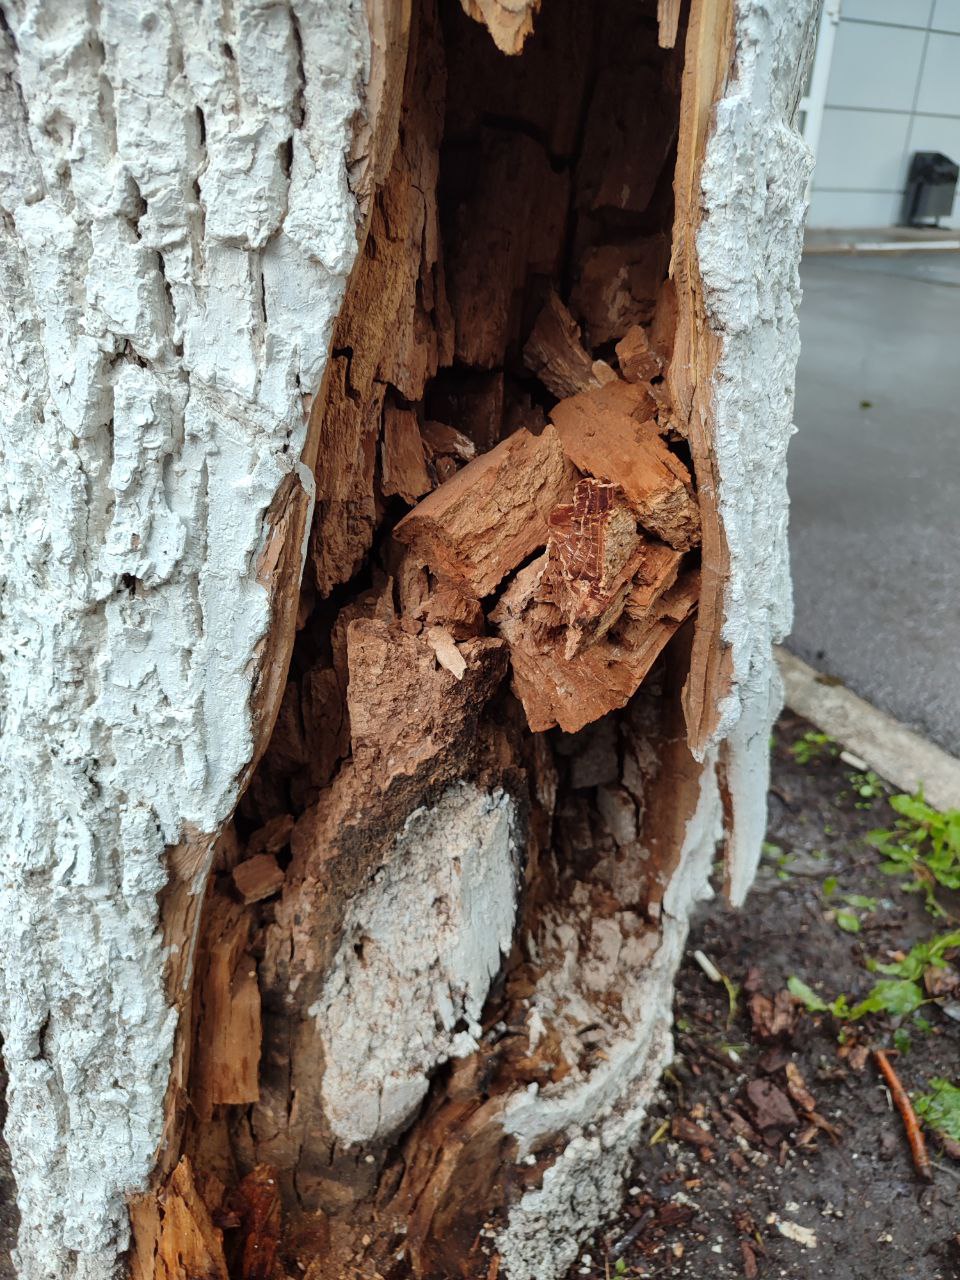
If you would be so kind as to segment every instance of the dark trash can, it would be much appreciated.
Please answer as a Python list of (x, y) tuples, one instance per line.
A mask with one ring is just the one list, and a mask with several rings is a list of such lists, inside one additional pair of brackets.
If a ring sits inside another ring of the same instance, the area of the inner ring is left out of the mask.
[(939, 217), (949, 215), (952, 211), (958, 179), (958, 165), (941, 152), (914, 152), (911, 164), (904, 198), (903, 221), (905, 225), (925, 225), (924, 220), (933, 219), (935, 226)]

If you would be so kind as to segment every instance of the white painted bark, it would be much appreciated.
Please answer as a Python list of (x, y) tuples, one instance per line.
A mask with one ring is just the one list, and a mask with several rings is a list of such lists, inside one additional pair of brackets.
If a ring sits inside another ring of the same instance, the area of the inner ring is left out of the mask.
[(112, 1277), (128, 1236), (124, 1194), (144, 1185), (159, 1137), (175, 1021), (164, 992), (157, 895), (165, 880), (163, 850), (191, 834), (215, 832), (236, 804), (238, 779), (253, 754), (250, 704), (258, 646), (270, 622), (267, 594), (256, 579), (267, 508), (291, 471), (309, 491), (313, 476), (298, 462), (305, 438), (305, 400), (319, 385), (332, 325), (356, 249), (356, 213), (345, 162), (365, 75), (368, 35), (361, 0), (320, 0), (142, 3), (138, 0), (11, 0), (4, 4), (0, 114), (0, 248), (3, 597), (0, 621), (3, 732), (0, 1026), (10, 1080), (7, 1134), (20, 1194), (19, 1274), (26, 1280)]
[(718, 105), (702, 172), (702, 219), (696, 243), (710, 327), (722, 337), (722, 352), (713, 383), (714, 446), (719, 480), (718, 497), (731, 566), (725, 592), (723, 637), (732, 650), (734, 684), (721, 710), (716, 739), (724, 740), (733, 822), (728, 852), (731, 902), (741, 905), (756, 873), (766, 822), (770, 731), (783, 703), (782, 686), (772, 647), (790, 631), (793, 608), (787, 536), (788, 510), (786, 455), (793, 424), (795, 370), (799, 353), (797, 310), (800, 299), (799, 265), (813, 156), (794, 124), (814, 45), (821, 0), (739, 0), (736, 6), (735, 69), (728, 91)]
[(510, 949), (516, 912), (520, 834), (515, 802), (501, 790), (489, 795), (470, 783), (457, 783), (433, 807), (416, 809), (407, 819), (389, 857), (366, 889), (350, 903), (344, 923), (343, 937), (316, 1006), (309, 1011), (319, 1023), (325, 1065), (322, 1088), (325, 1113), (338, 1140), (347, 1145), (381, 1141), (396, 1134), (411, 1120), (428, 1092), (430, 1072), (453, 1057), (464, 1057), (476, 1051), (482, 1030), (479, 1021), (490, 985)]

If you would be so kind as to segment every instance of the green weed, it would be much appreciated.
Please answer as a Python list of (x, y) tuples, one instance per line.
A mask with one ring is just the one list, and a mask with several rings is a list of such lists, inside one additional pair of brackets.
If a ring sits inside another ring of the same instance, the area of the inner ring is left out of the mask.
[(915, 795), (900, 794), (889, 797), (890, 806), (898, 816), (890, 828), (878, 828), (868, 833), (867, 842), (882, 854), (885, 860), (879, 868), (888, 874), (903, 877), (902, 887), (908, 891), (924, 893), (927, 909), (937, 918), (949, 915), (936, 897), (937, 886), (952, 890), (960, 890), (960, 808), (940, 812), (925, 801), (921, 787)]
[(955, 1141), (960, 1142), (960, 1088), (945, 1079), (935, 1078), (930, 1081), (931, 1088), (930, 1092), (914, 1097), (915, 1110), (929, 1127), (945, 1135)]
[[(840, 1023), (854, 1022), (873, 1012), (901, 1018), (914, 1013), (923, 1005), (929, 1002), (922, 984), (925, 970), (930, 967), (945, 968), (947, 953), (960, 948), (960, 930), (954, 930), (924, 942), (917, 943), (901, 960), (887, 963), (868, 961), (868, 969), (886, 975), (877, 981), (864, 999), (853, 1005), (844, 993), (827, 1002), (797, 976), (790, 976), (787, 989), (811, 1012), (829, 1013)], [(928, 1029), (930, 1024), (919, 1018), (916, 1023), (923, 1022)]]
[(790, 746), (789, 750), (798, 763), (805, 766), (824, 756), (833, 756), (837, 754), (837, 744), (829, 735), (812, 730), (806, 732)]

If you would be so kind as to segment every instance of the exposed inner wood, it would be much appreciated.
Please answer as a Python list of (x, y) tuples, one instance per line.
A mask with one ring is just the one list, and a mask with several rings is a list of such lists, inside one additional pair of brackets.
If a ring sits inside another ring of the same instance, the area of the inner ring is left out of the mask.
[[(690, 277), (669, 278), (671, 254), (691, 271), (691, 243), (673, 235), (676, 152), (693, 165), (680, 111), (687, 9), (655, 0), (533, 0), (416, 0), (408, 23), (380, 18), (374, 87), (385, 118), (369, 131), (376, 154), (364, 167), (365, 235), (310, 420), (317, 500), (302, 591), (291, 592), (283, 624), (297, 636), (270, 743), (217, 850), (199, 932), (191, 1036), (183, 1050), (182, 1144), (172, 1129), (160, 1191), (137, 1209), (135, 1276), (487, 1276), (494, 1264), (479, 1234), (541, 1177), (556, 1155), (549, 1137), (519, 1166), (503, 1115), (514, 1092), (586, 1081), (634, 1015), (623, 987), (656, 950), (662, 896), (696, 798), (699, 774), (680, 708), (683, 686), (693, 746), (703, 741), (722, 663), (716, 625), (723, 542), (713, 505), (703, 399), (685, 366), (696, 343)], [(475, 1024), (464, 1014), (423, 1072), (367, 1115), (361, 1090), (341, 1103), (333, 1086), (337, 983), (377, 962), (378, 936), (364, 934), (356, 905), (395, 870), (404, 832), (462, 782), (510, 799), (519, 826), (515, 931)], [(692, 168), (676, 174), (691, 219)], [(713, 614), (693, 625), (708, 590)], [(180, 1233), (182, 1273), (171, 1254)]]

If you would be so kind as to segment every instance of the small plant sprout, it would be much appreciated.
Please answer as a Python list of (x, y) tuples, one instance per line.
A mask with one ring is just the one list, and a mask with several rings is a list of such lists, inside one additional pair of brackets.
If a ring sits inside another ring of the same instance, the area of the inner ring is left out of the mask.
[(764, 841), (761, 847), (763, 857), (774, 864), (776, 868), (775, 874), (778, 879), (785, 881), (790, 879), (791, 875), (789, 868), (793, 858), (793, 854), (784, 851), (781, 846), (774, 843)]
[(806, 732), (789, 748), (791, 753), (799, 764), (805, 766), (826, 756), (831, 757), (836, 755), (838, 748), (834, 740), (827, 734), (812, 730)]
[(870, 802), (883, 797), (887, 794), (887, 786), (875, 772), (869, 770), (865, 772), (853, 772), (848, 775), (849, 781), (860, 801), (866, 801), (866, 804), (858, 803), (857, 807), (870, 808)]

